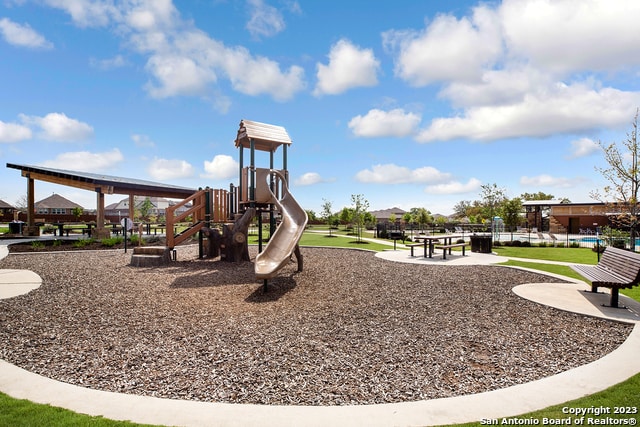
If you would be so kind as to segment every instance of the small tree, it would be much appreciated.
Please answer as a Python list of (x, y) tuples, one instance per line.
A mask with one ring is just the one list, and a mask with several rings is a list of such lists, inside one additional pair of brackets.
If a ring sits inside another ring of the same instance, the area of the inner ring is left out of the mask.
[(150, 199), (149, 197), (146, 197), (144, 201), (140, 204), (138, 208), (139, 216), (142, 221), (148, 221), (149, 219), (150, 214), (153, 208), (153, 204)]
[(614, 205), (614, 209), (621, 213), (618, 218), (621, 222), (629, 224), (631, 250), (635, 250), (635, 241), (639, 214), (638, 197), (640, 189), (640, 175), (639, 166), (640, 148), (638, 144), (638, 119), (639, 111), (637, 108), (632, 124), (632, 130), (627, 133), (627, 138), (619, 144), (615, 143), (608, 144), (598, 141), (599, 146), (603, 149), (605, 160), (609, 166), (605, 168), (595, 167), (609, 183), (603, 190), (603, 195), (597, 191), (591, 193), (592, 197), (599, 201)]
[(504, 189), (498, 187), (495, 183), (490, 185), (486, 184), (481, 186), (481, 195), (483, 203), (485, 217), (492, 221), (498, 212), (501, 205), (506, 198)]
[(326, 221), (329, 228), (329, 235), (331, 238), (332, 234), (332, 215), (333, 217), (332, 210), (332, 202), (325, 199), (323, 199), (322, 210), (322, 214), (321, 214), (324, 221)]
[(353, 208), (353, 221), (356, 228), (357, 243), (362, 243), (362, 239), (361, 235), (364, 224), (365, 218), (365, 214), (369, 207), (369, 203), (361, 193), (357, 195), (352, 195), (351, 197)]
[(83, 213), (83, 208), (78, 206), (79, 207), (75, 207), (72, 209), (72, 213), (76, 219), (76, 221), (79, 221), (79, 219)]
[(503, 219), (504, 223), (509, 229), (512, 233), (514, 228), (519, 225), (521, 216), (520, 215), (522, 211), (522, 202), (520, 198), (517, 197), (512, 199), (504, 201), (502, 207)]

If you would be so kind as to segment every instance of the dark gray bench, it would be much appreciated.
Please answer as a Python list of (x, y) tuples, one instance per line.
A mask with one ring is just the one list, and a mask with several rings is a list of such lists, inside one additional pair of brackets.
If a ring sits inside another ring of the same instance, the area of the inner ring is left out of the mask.
[(611, 289), (611, 296), (610, 303), (611, 307), (618, 307), (619, 293), (619, 289), (630, 288), (640, 283), (640, 254), (610, 246), (607, 246), (598, 264), (594, 266), (584, 265), (575, 265), (569, 266), (575, 271), (587, 279), (592, 282), (592, 292), (597, 292), (598, 287), (606, 287)]
[(411, 252), (411, 255), (413, 258), (414, 254), (414, 248), (417, 247), (425, 247), (425, 244), (423, 243), (415, 243), (413, 244), (406, 244), (405, 246), (409, 247)]
[(448, 244), (436, 245), (435, 248), (438, 249), (443, 249), (443, 259), (446, 259), (447, 249), (449, 252), (450, 255), (451, 253), (451, 249), (457, 247), (461, 247), (462, 249), (462, 255), (465, 256), (465, 249), (467, 244), (465, 243), (455, 243), (453, 244)]

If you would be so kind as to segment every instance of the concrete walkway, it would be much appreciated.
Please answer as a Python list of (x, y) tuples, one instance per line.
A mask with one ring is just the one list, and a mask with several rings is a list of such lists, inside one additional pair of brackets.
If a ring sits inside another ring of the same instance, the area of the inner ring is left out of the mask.
[[(608, 294), (583, 292), (589, 288), (585, 283), (576, 281), (570, 284), (544, 283), (520, 285), (514, 288), (516, 295), (564, 310), (636, 324), (628, 339), (617, 349), (601, 359), (566, 372), (529, 383), (490, 392), (451, 398), (391, 404), (325, 407), (250, 405), (184, 401), (123, 394), (88, 389), (52, 380), (32, 373), (0, 360), (0, 391), (15, 397), (66, 408), (81, 413), (103, 416), (111, 419), (172, 426), (390, 426), (417, 426), (459, 423), (515, 416), (595, 393), (625, 380), (640, 371), (640, 303), (620, 295), (620, 302), (628, 309), (614, 309), (601, 307), (609, 301)], [(387, 251), (376, 254), (381, 258), (401, 262), (439, 265), (488, 264), (503, 262), (506, 258), (488, 254), (451, 255), (447, 261), (441, 260), (441, 255), (429, 260), (419, 257), (410, 257), (408, 251)], [(40, 277), (27, 270), (0, 270), (0, 297), (8, 298), (33, 290), (40, 284)], [(7, 254), (6, 247), (0, 246), (0, 259)]]

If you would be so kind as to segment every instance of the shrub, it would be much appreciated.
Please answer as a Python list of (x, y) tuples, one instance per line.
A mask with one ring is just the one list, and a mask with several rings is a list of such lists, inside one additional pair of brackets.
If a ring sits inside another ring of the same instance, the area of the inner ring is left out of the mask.
[(579, 248), (580, 246), (580, 244), (579, 243), (574, 241), (575, 242), (571, 242), (569, 245), (570, 248)]
[(73, 244), (74, 247), (78, 248), (82, 248), (86, 246), (95, 242), (95, 239), (91, 238), (87, 238), (89, 239), (82, 239), (76, 240)]
[(548, 244), (544, 241), (540, 241), (538, 244), (539, 247), (546, 247), (547, 245)]
[(32, 241), (31, 244), (32, 249), (37, 250), (44, 249), (45, 247), (45, 243), (41, 241)]
[(114, 246), (123, 242), (123, 237), (118, 236), (116, 237), (106, 238), (101, 240), (101, 244), (106, 247), (114, 247)]
[(57, 239), (53, 241), (52, 245), (53, 247), (57, 247), (62, 245), (62, 241)]
[(494, 241), (493, 244), (494, 247), (498, 247), (502, 246), (502, 243), (499, 241)]
[(521, 246), (524, 247), (531, 247), (531, 243), (528, 241), (522, 241), (522, 242)]
[(515, 247), (520, 247), (522, 246), (522, 242), (519, 240), (516, 240), (512, 241), (512, 246)]
[(457, 239), (456, 243), (459, 244), (465, 243), (465, 240), (461, 238), (459, 239)]

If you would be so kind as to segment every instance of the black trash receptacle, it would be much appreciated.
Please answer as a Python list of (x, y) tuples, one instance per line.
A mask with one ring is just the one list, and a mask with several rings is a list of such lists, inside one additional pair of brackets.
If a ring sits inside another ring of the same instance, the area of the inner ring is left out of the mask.
[(472, 252), (481, 253), (492, 253), (492, 235), (470, 235), (471, 250)]
[(22, 228), (23, 222), (19, 221), (14, 221), (9, 223), (9, 230), (10, 234), (22, 234)]

